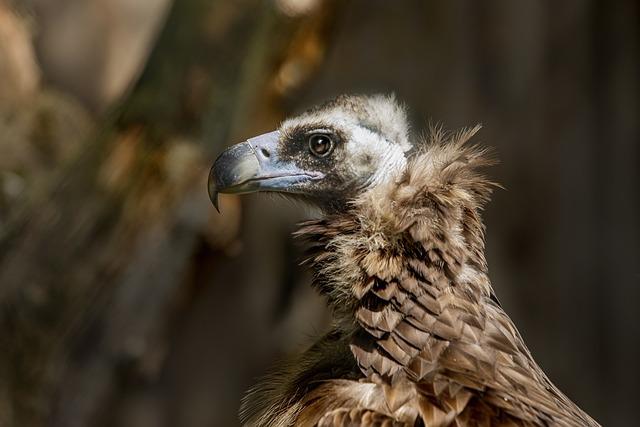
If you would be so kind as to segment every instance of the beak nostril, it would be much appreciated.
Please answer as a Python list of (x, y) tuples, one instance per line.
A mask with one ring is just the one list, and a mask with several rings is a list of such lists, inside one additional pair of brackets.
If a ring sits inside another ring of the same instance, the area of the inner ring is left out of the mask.
[(271, 157), (270, 156), (270, 152), (267, 149), (263, 148), (260, 148), (260, 150), (263, 156), (267, 158)]

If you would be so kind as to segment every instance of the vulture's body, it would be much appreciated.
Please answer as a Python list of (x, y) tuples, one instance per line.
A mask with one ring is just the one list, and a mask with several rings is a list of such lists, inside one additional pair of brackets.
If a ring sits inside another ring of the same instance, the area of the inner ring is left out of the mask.
[(434, 131), (422, 144), (409, 144), (404, 113), (392, 99), (381, 97), (343, 97), (283, 123), (279, 131), (244, 143), (246, 149), (232, 148), (215, 163), (211, 177), (213, 199), (218, 192), (281, 191), (303, 197), (325, 210), (325, 217), (302, 224), (298, 234), (310, 244), (308, 263), (314, 273), (314, 286), (326, 297), (336, 319), (332, 330), (290, 364), (273, 372), (247, 394), (242, 409), (243, 422), (251, 426), (422, 426), (595, 426), (599, 425), (554, 386), (533, 359), (511, 319), (501, 307), (491, 288), (484, 253), (484, 228), (479, 214), (494, 185), (481, 175), (479, 169), (490, 164), (483, 150), (466, 144), (476, 129), (449, 136)]

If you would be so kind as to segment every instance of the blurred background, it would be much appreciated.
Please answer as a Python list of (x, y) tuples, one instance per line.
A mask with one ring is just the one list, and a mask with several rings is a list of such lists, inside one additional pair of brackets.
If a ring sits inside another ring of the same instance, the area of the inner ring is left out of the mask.
[(485, 213), (490, 274), (500, 299), (551, 380), (605, 426), (636, 425), (640, 375), (640, 126), (640, 4), (635, 0), (530, 1), (238, 0), (0, 0), (0, 426), (234, 426), (241, 395), (273, 362), (305, 347), (325, 329), (329, 318), (320, 299), (310, 290), (308, 274), (298, 266), (300, 247), (289, 236), (305, 209), (267, 196), (224, 197), (219, 216), (206, 198), (206, 175), (211, 162), (225, 146), (276, 128), (282, 118), (341, 93), (393, 92), (409, 106), (416, 134), (431, 120), (451, 129), (483, 123), (477, 141), (495, 148), (502, 162), (490, 172), (507, 190), (497, 192)]

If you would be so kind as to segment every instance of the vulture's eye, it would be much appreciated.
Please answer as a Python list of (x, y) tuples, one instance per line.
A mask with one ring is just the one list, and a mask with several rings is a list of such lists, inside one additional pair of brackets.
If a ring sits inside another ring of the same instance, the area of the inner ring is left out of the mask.
[(314, 134), (309, 137), (309, 148), (312, 154), (318, 157), (325, 157), (330, 154), (333, 148), (334, 143), (330, 137), (324, 134)]

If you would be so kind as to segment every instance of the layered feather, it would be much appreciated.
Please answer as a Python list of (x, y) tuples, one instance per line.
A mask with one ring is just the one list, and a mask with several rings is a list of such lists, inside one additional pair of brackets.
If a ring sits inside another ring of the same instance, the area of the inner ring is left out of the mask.
[(294, 368), (280, 372), (277, 390), (262, 385), (252, 394), (254, 399), (269, 404), (245, 404), (245, 420), (251, 425), (445, 425), (596, 426), (596, 422), (576, 406), (551, 383), (532, 358), (515, 326), (501, 307), (491, 288), (484, 253), (484, 229), (480, 213), (496, 184), (484, 177), (481, 169), (494, 163), (484, 150), (467, 142), (478, 131), (478, 127), (452, 135), (433, 130), (424, 145), (413, 153), (404, 172), (397, 179), (364, 191), (345, 211), (303, 224), (297, 234), (310, 242), (308, 263), (314, 271), (314, 286), (326, 297), (335, 315), (335, 330), (304, 354)]

